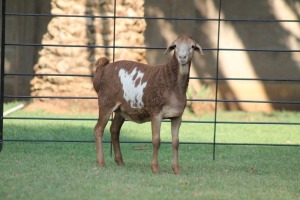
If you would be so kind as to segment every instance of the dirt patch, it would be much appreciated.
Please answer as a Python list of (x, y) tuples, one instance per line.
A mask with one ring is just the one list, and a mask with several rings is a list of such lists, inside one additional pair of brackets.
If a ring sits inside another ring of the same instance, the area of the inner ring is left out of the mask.
[(98, 113), (98, 107), (97, 100), (60, 100), (57, 99), (53, 100), (35, 100), (26, 106), (25, 110), (28, 111), (44, 111), (48, 113), (56, 114), (69, 115), (97, 115)]

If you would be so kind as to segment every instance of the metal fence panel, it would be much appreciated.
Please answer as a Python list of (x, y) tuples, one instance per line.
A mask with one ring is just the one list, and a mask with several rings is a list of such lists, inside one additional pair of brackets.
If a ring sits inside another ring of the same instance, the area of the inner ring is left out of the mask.
[[(116, 46), (115, 43), (116, 20), (121, 19), (137, 19), (160, 20), (198, 21), (212, 21), (217, 22), (218, 32), (217, 48), (203, 48), (204, 51), (216, 51), (216, 71), (215, 77), (210, 78), (204, 77), (191, 77), (191, 80), (205, 80), (214, 81), (216, 85), (215, 90), (214, 99), (188, 99), (188, 101), (207, 102), (214, 102), (214, 115), (213, 120), (206, 121), (188, 120), (184, 120), (183, 123), (199, 124), (200, 127), (203, 124), (211, 124), (213, 127), (213, 138), (212, 142), (198, 142), (186, 141), (180, 143), (187, 144), (207, 144), (213, 146), (213, 159), (215, 159), (217, 145), (249, 145), (272, 146), (282, 146), (299, 147), (300, 145), (296, 144), (264, 144), (224, 142), (217, 142), (218, 125), (259, 125), (263, 126), (274, 125), (295, 126), (299, 126), (300, 122), (260, 122), (262, 121), (251, 122), (228, 120), (229, 121), (218, 120), (218, 112), (219, 114), (218, 103), (231, 102), (258, 104), (268, 103), (279, 104), (300, 104), (300, 101), (286, 101), (282, 100), (274, 101), (250, 100), (226, 100), (218, 98), (219, 83), (222, 81), (253, 81), (272, 82), (279, 83), (286, 82), (300, 84), (300, 79), (276, 78), (221, 78), (219, 74), (219, 52), (251, 52), (262, 53), (266, 52), (287, 53), (299, 53), (300, 49), (287, 50), (285, 49), (265, 49), (249, 48), (245, 49), (225, 48), (220, 48), (220, 43), (221, 23), (227, 22), (250, 23), (264, 23), (262, 24), (278, 22), (295, 23), (300, 23), (300, 20), (291, 20), (287, 19), (283, 20), (255, 19), (227, 19), (221, 18), (222, 0), (219, 0), (218, 18), (189, 18), (167, 17), (151, 17), (147, 16), (143, 17), (116, 16), (116, 2), (114, 5), (114, 16), (108, 16), (74, 15), (34, 14), (36, 13), (18, 13), (6, 11), (6, 0), (2, 0), (2, 4), (1, 57), (1, 77), (0, 88), (1, 92), (0, 107), (1, 118), (0, 123), (0, 149), (2, 149), (3, 141), (7, 142), (11, 141), (18, 142), (86, 142), (91, 143), (94, 141), (74, 140), (47, 140), (33, 139), (23, 140), (19, 139), (3, 140), (3, 121), (6, 120), (66, 120), (89, 121), (95, 121), (97, 118), (55, 118), (25, 117), (13, 117), (3, 116), (3, 102), (7, 99), (32, 99), (36, 98), (59, 99), (78, 99), (85, 100), (96, 99), (96, 97), (81, 96), (83, 97), (67, 96), (18, 96), (6, 94), (4, 90), (5, 78), (9, 76), (27, 77), (42, 76), (57, 76), (66, 77), (71, 76), (91, 78), (92, 74), (42, 74), (20, 73), (5, 73), (4, 68), (5, 52), (6, 46), (13, 46), (28, 47), (37, 46), (41, 47), (45, 46), (83, 48), (81, 47), (92, 48), (104, 48), (113, 49), (113, 60), (114, 62), (115, 49), (136, 49), (159, 50), (165, 49), (165, 47), (157, 46), (147, 46), (143, 47), (127, 46)], [(6, 18), (7, 16), (12, 17), (50, 17), (93, 18), (109, 18), (114, 20), (113, 37), (113, 46), (86, 45), (71, 45), (51, 44), (17, 43), (5, 42)], [(139, 141), (124, 141), (127, 143), (139, 143)], [(169, 123), (168, 119), (163, 122)]]

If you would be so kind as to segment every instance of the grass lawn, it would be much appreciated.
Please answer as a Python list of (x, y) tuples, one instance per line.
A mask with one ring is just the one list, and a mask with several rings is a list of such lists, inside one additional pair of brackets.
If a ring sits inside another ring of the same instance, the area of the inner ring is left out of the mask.
[[(290, 199), (300, 199), (300, 147), (246, 146), (218, 145), (216, 149), (216, 160), (212, 159), (213, 146), (206, 144), (181, 144), (179, 156), (182, 169), (182, 175), (178, 176), (172, 174), (171, 165), (172, 152), (170, 144), (162, 144), (159, 157), (161, 173), (157, 175), (152, 174), (150, 168), (152, 153), (152, 145), (148, 143), (121, 144), (124, 160), (127, 166), (117, 167), (110, 155), (110, 144), (104, 144), (105, 155), (107, 166), (102, 168), (97, 166), (95, 160), (95, 147), (93, 143), (93, 128), (96, 121), (57, 121), (17, 120), (5, 119), (4, 124), (4, 140), (32, 139), (47, 140), (79, 140), (92, 141), (87, 143), (74, 142), (70, 143), (62, 142), (55, 143), (35, 142), (21, 142), (5, 141), (3, 150), (0, 154), (0, 199), (126, 199)], [(300, 144), (300, 127), (296, 125), (250, 125), (218, 124), (216, 141), (222, 143)], [(218, 120), (248, 121), (289, 122), (299, 122), (300, 114), (291, 112), (277, 112), (266, 115), (260, 113), (222, 112), (218, 115)], [(189, 123), (181, 125), (180, 141), (209, 143), (213, 142), (213, 124), (202, 124)], [(121, 141), (151, 141), (150, 124), (138, 125), (128, 122), (124, 124)], [(19, 111), (10, 116), (45, 117), (58, 117), (39, 111), (33, 112)], [(161, 135), (163, 141), (170, 141), (170, 124), (164, 122)], [(207, 114), (196, 119), (206, 121), (213, 119), (213, 114)], [(105, 134), (105, 141), (111, 140), (108, 130)], [(6, 104), (6, 109), (10, 106)]]

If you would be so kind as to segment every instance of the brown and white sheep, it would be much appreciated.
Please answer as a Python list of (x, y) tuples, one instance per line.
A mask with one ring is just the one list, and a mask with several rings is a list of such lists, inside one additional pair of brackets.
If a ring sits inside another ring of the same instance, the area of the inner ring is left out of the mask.
[(170, 119), (172, 136), (173, 156), (172, 168), (175, 174), (180, 174), (180, 169), (178, 159), (178, 155), (179, 139), (178, 134), (183, 112), (186, 105), (186, 92), (189, 81), (189, 73), (194, 50), (202, 53), (200, 45), (187, 35), (181, 35), (169, 46), (165, 52), (167, 54), (174, 50), (173, 58), (167, 64), (151, 66), (136, 62), (125, 60), (109, 63), (108, 58), (102, 57), (96, 61), (96, 70), (93, 81), (94, 88), (98, 95), (99, 117), (96, 125), (94, 129), (97, 155), (97, 163), (101, 166), (105, 166), (102, 143), (103, 133), (110, 116), (114, 112), (115, 114), (110, 129), (114, 153), (115, 162), (120, 166), (124, 165), (119, 142), (120, 129), (125, 119), (139, 123), (151, 121), (153, 150), (153, 156), (151, 168), (154, 173), (159, 173), (158, 158), (158, 152), (160, 145), (160, 130), (162, 119)]

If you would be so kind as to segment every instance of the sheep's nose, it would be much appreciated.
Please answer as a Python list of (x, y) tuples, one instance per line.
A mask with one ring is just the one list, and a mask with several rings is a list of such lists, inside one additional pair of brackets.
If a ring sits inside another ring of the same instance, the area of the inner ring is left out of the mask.
[(188, 57), (185, 55), (179, 55), (179, 58), (182, 59), (186, 59)]

